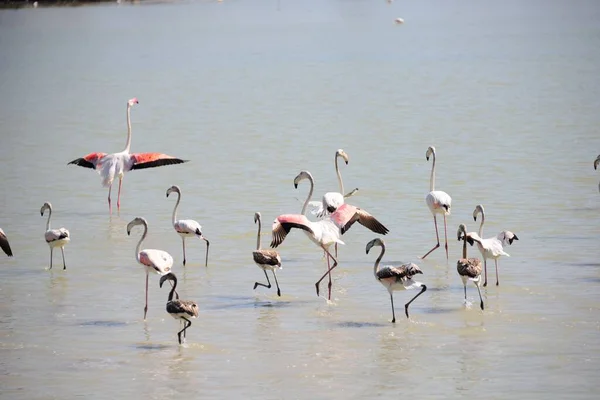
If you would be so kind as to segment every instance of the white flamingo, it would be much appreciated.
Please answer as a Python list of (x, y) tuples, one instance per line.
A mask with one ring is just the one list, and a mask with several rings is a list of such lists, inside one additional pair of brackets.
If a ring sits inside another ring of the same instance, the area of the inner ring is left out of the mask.
[(56, 247), (60, 247), (62, 253), (63, 263), (63, 269), (66, 269), (66, 266), (64, 252), (64, 246), (70, 242), (70, 235), (68, 230), (63, 227), (56, 229), (50, 229), (50, 223), (52, 212), (52, 206), (50, 202), (45, 202), (40, 211), (42, 217), (44, 214), (45, 210), (48, 210), (48, 218), (46, 224), (46, 230), (44, 235), (46, 243), (49, 245), (50, 251), (50, 269), (52, 269), (53, 249)]
[(512, 244), (514, 240), (519, 240), (517, 236), (512, 232), (506, 230), (501, 232), (495, 237), (484, 239), (482, 239), (483, 233), (483, 227), (485, 220), (485, 213), (482, 205), (478, 204), (475, 208), (473, 214), (474, 221), (477, 221), (477, 215), (481, 213), (481, 219), (478, 234), (473, 232), (466, 234), (473, 239), (469, 241), (472, 246), (473, 241), (478, 242), (477, 246), (484, 259), (484, 282), (483, 286), (487, 287), (487, 259), (494, 259), (496, 272), (497, 286), (499, 285), (498, 274), (498, 259), (502, 256), (510, 257), (510, 255), (503, 250), (503, 246)]
[[(356, 222), (358, 222), (372, 231), (381, 234), (386, 234), (390, 231), (367, 212), (354, 206), (345, 203), (329, 216), (316, 222), (309, 221), (307, 217), (303, 214), (311, 197), (314, 181), (311, 174), (307, 171), (303, 171), (302, 175), (303, 179), (308, 179), (311, 183), (311, 189), (304, 204), (301, 215), (297, 214), (286, 214), (278, 216), (273, 223), (273, 238), (270, 246), (274, 248), (281, 244), (291, 229), (294, 228), (302, 229), (311, 241), (324, 250), (327, 256), (328, 270), (315, 284), (317, 293), (319, 296), (319, 283), (327, 276), (329, 276), (328, 289), (328, 299), (331, 300), (331, 272), (338, 264), (337, 260), (329, 251), (329, 247), (335, 243), (344, 244), (340, 237)], [(330, 267), (330, 259), (335, 263)]]
[(206, 242), (206, 251), (205, 266), (207, 266), (208, 261), (209, 241), (203, 236), (201, 224), (194, 220), (177, 220), (177, 211), (181, 198), (181, 189), (175, 185), (167, 189), (166, 196), (167, 198), (173, 192), (177, 193), (178, 197), (172, 215), (172, 224), (176, 232), (181, 236), (183, 247), (183, 265), (185, 266), (186, 262), (185, 241), (186, 237), (198, 237)]
[(148, 307), (148, 284), (150, 271), (161, 275), (165, 275), (172, 271), (173, 259), (171, 255), (165, 251), (153, 249), (146, 249), (140, 250), (142, 242), (146, 238), (148, 230), (147, 220), (141, 217), (137, 217), (128, 223), (127, 228), (127, 234), (130, 235), (133, 227), (137, 225), (143, 225), (144, 231), (135, 249), (135, 254), (137, 262), (144, 266), (146, 274), (145, 296), (144, 319), (145, 321)]
[[(163, 284), (166, 280), (172, 281), (172, 288), (169, 294), (166, 306), (166, 310), (173, 318), (183, 322), (185, 326), (178, 333), (178, 338), (179, 344), (182, 344), (181, 336), (183, 332), (185, 342), (186, 331), (192, 324), (190, 319), (198, 317), (199, 313), (198, 305), (195, 301), (187, 300), (179, 300), (179, 296), (176, 291), (177, 279), (175, 275), (171, 272), (160, 278), (159, 285), (161, 289)], [(175, 294), (175, 300), (173, 298)]]
[(123, 151), (117, 153), (109, 154), (99, 152), (91, 153), (83, 157), (74, 160), (68, 163), (96, 170), (102, 178), (102, 183), (104, 187), (109, 187), (108, 200), (109, 208), (109, 212), (112, 212), (111, 201), (111, 195), (112, 185), (115, 177), (119, 177), (119, 182), (117, 208), (120, 209), (120, 197), (122, 182), (125, 173), (132, 170), (184, 163), (189, 160), (184, 160), (160, 153), (130, 153), (131, 141), (132, 136), (131, 131), (130, 110), (133, 105), (138, 103), (137, 98), (132, 98), (127, 103), (127, 123), (128, 131), (126, 145)]
[(347, 166), (349, 162), (349, 155), (342, 149), (338, 149), (335, 154), (334, 164), (340, 190), (339, 192), (328, 192), (323, 195), (321, 202), (310, 202), (310, 205), (318, 207), (311, 212), (318, 217), (321, 218), (332, 213), (345, 202), (345, 198), (353, 196), (360, 189), (356, 188), (344, 195), (344, 187), (342, 178), (337, 159), (342, 158)]
[[(593, 166), (594, 164), (594, 169), (597, 170), (597, 168), (600, 163), (600, 154), (595, 160)], [(600, 189), (600, 183), (599, 185), (599, 191)]]
[(457, 233), (459, 241), (463, 240), (463, 249), (462, 258), (457, 261), (457, 271), (462, 280), (464, 288), (464, 294), (465, 304), (467, 301), (466, 285), (469, 280), (472, 281), (477, 288), (480, 299), (480, 306), (481, 310), (484, 310), (484, 305), (479, 285), (481, 281), (482, 264), (480, 259), (476, 258), (467, 258), (467, 233), (465, 224), (460, 224)]
[(257, 240), (257, 247), (255, 251), (253, 251), (253, 259), (257, 266), (263, 270), (268, 284), (264, 284), (259, 282), (255, 282), (253, 290), (255, 290), (259, 285), (267, 288), (271, 288), (271, 284), (266, 270), (272, 271), (276, 283), (278, 296), (281, 296), (280, 288), (278, 282), (275, 270), (278, 268), (281, 269), (281, 258), (278, 252), (274, 250), (265, 249), (261, 249), (261, 216), (260, 212), (256, 212), (254, 216), (254, 222), (258, 223)]
[(421, 288), (420, 292), (412, 298), (409, 302), (405, 304), (405, 315), (409, 318), (408, 308), (411, 303), (424, 292), (428, 288), (420, 282), (413, 280), (413, 277), (417, 274), (422, 274), (422, 272), (416, 264), (412, 263), (403, 264), (397, 267), (393, 266), (386, 266), (380, 267), (380, 262), (385, 252), (385, 244), (382, 239), (376, 238), (367, 243), (366, 248), (367, 255), (372, 247), (377, 246), (381, 246), (381, 252), (374, 264), (373, 271), (375, 277), (388, 291), (390, 295), (391, 304), (393, 315), (392, 323), (396, 322), (393, 298), (393, 291), (402, 290), (407, 290)]
[(444, 191), (435, 190), (435, 174), (436, 154), (434, 146), (429, 146), (426, 153), (426, 159), (429, 160), (429, 157), (432, 156), (432, 167), (430, 179), (430, 191), (426, 197), (426, 203), (433, 216), (435, 228), (437, 244), (421, 258), (424, 259), (432, 252), (440, 246), (439, 236), (436, 215), (442, 213), (444, 220), (445, 246), (447, 261), (448, 259), (447, 225), (446, 216), (451, 214), (451, 206), (452, 198)]
[(2, 229), (0, 227), (0, 248), (4, 251), (7, 256), (12, 257), (13, 255), (8, 239), (6, 235)]

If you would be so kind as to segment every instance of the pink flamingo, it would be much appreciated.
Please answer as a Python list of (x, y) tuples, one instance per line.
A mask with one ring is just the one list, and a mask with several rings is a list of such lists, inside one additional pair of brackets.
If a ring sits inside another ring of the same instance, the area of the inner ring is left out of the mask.
[(96, 170), (102, 178), (102, 183), (104, 187), (109, 187), (108, 199), (109, 211), (112, 212), (111, 201), (111, 192), (114, 179), (118, 175), (119, 181), (117, 208), (120, 209), (120, 196), (123, 177), (125, 172), (137, 169), (149, 168), (182, 163), (187, 161), (164, 154), (160, 153), (130, 153), (131, 139), (132, 136), (131, 131), (130, 110), (133, 105), (138, 103), (137, 98), (132, 98), (127, 103), (127, 118), (128, 134), (125, 149), (121, 152), (109, 154), (99, 152), (91, 153), (81, 158), (76, 159), (68, 163)]
[[(346, 244), (339, 238), (357, 221), (375, 233), (386, 234), (390, 231), (370, 214), (363, 210), (347, 203), (345, 203), (329, 216), (316, 222), (310, 221), (305, 215), (297, 214), (286, 214), (278, 216), (273, 223), (271, 247), (276, 248), (283, 242), (285, 238), (292, 228), (296, 228), (304, 230), (310, 240), (325, 251), (327, 257), (328, 269), (326, 273), (315, 283), (317, 295), (319, 295), (319, 283), (327, 276), (329, 277), (328, 288), (328, 299), (331, 300), (331, 290), (332, 286), (331, 277), (331, 272), (338, 264), (337, 260), (329, 251), (329, 247), (335, 243)], [(304, 212), (310, 199), (311, 192), (307, 198), (303, 207)], [(305, 171), (303, 175), (310, 180), (312, 177), (309, 172)], [(333, 260), (333, 266), (330, 266), (330, 259)]]
[(426, 203), (433, 216), (435, 228), (437, 244), (423, 256), (420, 259), (425, 259), (431, 252), (440, 247), (439, 237), (437, 223), (436, 214), (442, 214), (444, 219), (445, 247), (447, 259), (448, 261), (447, 219), (447, 215), (450, 215), (451, 211), (451, 206), (452, 198), (444, 191), (435, 190), (435, 172), (436, 154), (434, 146), (429, 146), (426, 153), (426, 159), (429, 160), (429, 157), (432, 156), (432, 167), (430, 179), (430, 191), (426, 197)]
[(144, 267), (146, 274), (145, 297), (144, 320), (146, 320), (148, 305), (148, 292), (149, 274), (153, 272), (163, 276), (167, 275), (172, 271), (173, 259), (171, 255), (165, 251), (154, 249), (141, 249), (142, 242), (143, 242), (147, 235), (148, 229), (148, 224), (145, 218), (141, 217), (137, 217), (128, 223), (127, 228), (127, 234), (130, 235), (133, 227), (137, 225), (142, 225), (144, 229), (143, 233), (135, 249), (136, 257), (137, 262)]

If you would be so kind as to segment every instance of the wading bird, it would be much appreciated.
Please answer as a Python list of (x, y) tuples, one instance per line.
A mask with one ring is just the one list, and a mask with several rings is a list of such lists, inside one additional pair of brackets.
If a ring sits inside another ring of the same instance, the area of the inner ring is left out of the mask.
[[(310, 240), (325, 251), (327, 260), (328, 268), (326, 273), (315, 283), (317, 295), (319, 295), (319, 283), (327, 276), (329, 276), (328, 287), (328, 299), (331, 300), (331, 290), (332, 286), (331, 277), (331, 272), (338, 264), (337, 259), (329, 252), (329, 248), (333, 243), (345, 244), (340, 238), (357, 220), (362, 225), (376, 233), (382, 234), (386, 234), (390, 231), (370, 214), (367, 212), (354, 206), (345, 203), (329, 216), (316, 222), (309, 221), (305, 215), (293, 214), (286, 214), (278, 216), (273, 223), (273, 227), (271, 247), (275, 248), (281, 244), (292, 228), (296, 228), (304, 230)], [(304, 212), (312, 194), (312, 189), (314, 182), (311, 174), (307, 171), (304, 171), (300, 174), (311, 182), (311, 189), (302, 210)], [(334, 262), (330, 267), (330, 260)]]
[[(198, 317), (198, 306), (195, 301), (185, 300), (179, 300), (179, 296), (176, 291), (177, 279), (173, 273), (168, 273), (160, 278), (159, 285), (161, 289), (163, 284), (166, 280), (172, 281), (172, 288), (169, 294), (166, 306), (166, 310), (173, 318), (178, 320), (184, 324), (183, 329), (178, 332), (178, 338), (179, 344), (182, 344), (181, 336), (183, 332), (185, 342), (186, 330), (192, 325), (190, 319)], [(177, 297), (173, 300), (174, 295)]]
[(434, 146), (429, 146), (426, 153), (426, 159), (429, 160), (429, 157), (432, 156), (432, 168), (430, 178), (430, 191), (426, 197), (426, 203), (433, 216), (435, 228), (437, 244), (421, 258), (423, 259), (440, 246), (439, 236), (436, 215), (442, 213), (444, 220), (445, 246), (447, 261), (448, 259), (447, 225), (446, 216), (451, 214), (451, 197), (444, 191), (435, 191), (435, 174), (436, 154)]
[(356, 188), (344, 195), (344, 187), (340, 170), (339, 171), (338, 159), (342, 158), (347, 166), (349, 162), (349, 157), (343, 149), (338, 149), (335, 154), (335, 158), (334, 160), (336, 173), (340, 190), (340, 192), (328, 192), (323, 195), (321, 202), (316, 201), (309, 204), (318, 207), (311, 213), (321, 218), (332, 213), (345, 202), (345, 198), (353, 196), (360, 189)]
[(131, 131), (130, 110), (133, 105), (138, 103), (137, 98), (132, 98), (127, 103), (127, 123), (128, 131), (126, 145), (124, 150), (118, 153), (108, 154), (99, 152), (91, 153), (81, 158), (76, 159), (68, 163), (96, 170), (102, 178), (102, 183), (104, 187), (109, 187), (108, 200), (109, 208), (109, 212), (112, 212), (111, 201), (111, 192), (114, 179), (118, 176), (119, 182), (117, 208), (120, 209), (120, 197), (122, 182), (125, 173), (132, 170), (184, 163), (189, 160), (184, 160), (160, 153), (130, 153), (131, 141), (132, 136)]
[(485, 220), (485, 214), (483, 206), (480, 204), (476, 206), (473, 215), (474, 221), (477, 221), (477, 215), (481, 213), (481, 220), (478, 234), (473, 232), (472, 232), (467, 235), (473, 239), (471, 240), (467, 239), (472, 246), (474, 241), (477, 241), (477, 246), (484, 259), (484, 282), (483, 286), (487, 287), (487, 259), (494, 259), (496, 272), (497, 286), (499, 285), (498, 272), (498, 259), (502, 256), (510, 256), (509, 254), (503, 251), (503, 246), (512, 244), (514, 240), (519, 240), (517, 236), (512, 232), (506, 230), (501, 232), (495, 237), (484, 239), (482, 239), (483, 233), (483, 227)]
[(196, 220), (176, 220), (177, 216), (177, 211), (181, 198), (181, 192), (178, 186), (174, 185), (167, 190), (166, 197), (169, 197), (170, 193), (174, 192), (178, 194), (178, 197), (172, 215), (172, 224), (175, 230), (182, 238), (183, 250), (183, 265), (185, 266), (186, 262), (185, 241), (185, 237), (198, 237), (206, 242), (206, 254), (205, 265), (206, 267), (208, 262), (209, 242), (203, 235), (201, 226)]
[(8, 239), (3, 230), (0, 227), (0, 248), (4, 251), (7, 256), (12, 257), (13, 255)]
[(281, 269), (281, 258), (278, 252), (274, 250), (265, 249), (261, 249), (261, 216), (260, 212), (256, 212), (254, 216), (254, 222), (258, 223), (257, 242), (257, 247), (255, 251), (253, 251), (253, 259), (257, 266), (263, 270), (267, 280), (267, 284), (255, 282), (253, 290), (255, 290), (259, 285), (271, 289), (271, 284), (266, 270), (272, 271), (277, 288), (277, 295), (281, 296), (280, 288), (278, 282), (275, 271), (277, 268)]
[(410, 304), (428, 288), (425, 285), (412, 279), (417, 274), (422, 274), (422, 272), (416, 264), (412, 263), (403, 264), (397, 267), (393, 266), (386, 266), (380, 267), (380, 262), (385, 252), (385, 244), (382, 239), (376, 238), (367, 243), (366, 248), (367, 255), (372, 247), (377, 246), (381, 246), (381, 252), (374, 264), (373, 270), (375, 278), (387, 289), (390, 295), (391, 304), (393, 316), (392, 323), (395, 323), (395, 313), (393, 297), (393, 291), (400, 290), (407, 290), (421, 288), (420, 292), (412, 298), (409, 302), (405, 304), (405, 315), (409, 317), (408, 309)]
[(457, 271), (462, 280), (464, 288), (464, 294), (465, 304), (467, 301), (467, 294), (466, 289), (467, 281), (472, 281), (477, 288), (480, 299), (480, 306), (481, 310), (484, 310), (484, 305), (479, 285), (481, 280), (482, 265), (480, 259), (476, 258), (467, 258), (467, 233), (465, 224), (460, 224), (457, 233), (459, 241), (463, 240), (463, 247), (462, 258), (457, 261)]
[(52, 206), (50, 202), (45, 202), (40, 211), (42, 217), (44, 214), (45, 210), (48, 210), (48, 218), (46, 224), (46, 230), (44, 236), (46, 241), (50, 248), (50, 269), (52, 269), (53, 249), (56, 247), (60, 247), (62, 253), (63, 263), (63, 269), (66, 269), (66, 266), (64, 252), (64, 246), (70, 242), (70, 235), (68, 230), (63, 227), (56, 229), (50, 229), (50, 223), (52, 212)]
[(145, 296), (144, 319), (145, 321), (148, 307), (148, 284), (150, 272), (154, 272), (160, 275), (165, 275), (172, 271), (173, 259), (171, 255), (165, 251), (153, 249), (146, 249), (140, 250), (142, 242), (146, 238), (148, 230), (147, 220), (141, 217), (137, 217), (128, 223), (127, 228), (127, 234), (130, 235), (133, 227), (137, 225), (143, 225), (144, 231), (135, 249), (135, 254), (137, 262), (144, 266), (146, 274)]

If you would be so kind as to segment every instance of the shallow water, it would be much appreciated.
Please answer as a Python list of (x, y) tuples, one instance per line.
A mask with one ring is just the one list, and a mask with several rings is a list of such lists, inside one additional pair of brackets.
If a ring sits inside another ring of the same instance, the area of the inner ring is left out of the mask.
[[(153, 398), (350, 398), (393, 397), (401, 393), (427, 399), (476, 395), (498, 398), (568, 394), (569, 398), (595, 398), (600, 349), (599, 175), (591, 166), (600, 149), (599, 122), (600, 8), (594, 1), (432, 1), (389, 4), (383, 1), (226, 1), (0, 11), (0, 48), (1, 204), (0, 225), (10, 238), (15, 258), (0, 257), (0, 389), (8, 399), (33, 399), (86, 397)], [(411, 305), (411, 319), (403, 317), (403, 306), (416, 292), (396, 292), (397, 323), (392, 325), (389, 295), (371, 274), (378, 247), (365, 256), (365, 243), (377, 236), (357, 224), (343, 238), (331, 303), (315, 296), (314, 283), (326, 268), (321, 252), (299, 232), (292, 232), (280, 247), (284, 267), (278, 274), (283, 296), (252, 284), (265, 278), (250, 257), (256, 241), (253, 212), (262, 211), (267, 247), (271, 220), (281, 213), (299, 212), (308, 188), (304, 181), (296, 191), (291, 181), (301, 169), (309, 169), (316, 178), (316, 196), (337, 189), (332, 157), (338, 147), (350, 154), (350, 165), (341, 167), (346, 189), (361, 188), (350, 202), (371, 212), (390, 229), (384, 263), (417, 262), (428, 290)], [(521, 239), (505, 250), (512, 256), (500, 260), (500, 287), (492, 285), (483, 290), (486, 312), (479, 312), (475, 286), (467, 287), (471, 308), (464, 307), (462, 284), (454, 266), (462, 251), (455, 234), (459, 222), (477, 230), (470, 213), (478, 202), (486, 208), (485, 237), (509, 228)], [(124, 180), (121, 212), (108, 216), (107, 193), (93, 171), (65, 164), (92, 151), (118, 152), (125, 143), (125, 100), (135, 96), (141, 103), (132, 110), (134, 152), (159, 151), (192, 161), (185, 165), (130, 172)], [(176, 345), (178, 324), (164, 310), (168, 289), (159, 289), (157, 276), (151, 277), (149, 313), (143, 322), (144, 273), (133, 257), (140, 230), (127, 237), (126, 224), (137, 215), (149, 219), (150, 231), (144, 247), (164, 249), (174, 255), (181, 297), (198, 301), (201, 311), (188, 332), (186, 346)], [(418, 260), (435, 242), (432, 219), (425, 203), (431, 165), (424, 153), (431, 143), (438, 149), (436, 189), (448, 191), (454, 201), (448, 225), (450, 261), (439, 248), (424, 261)], [(182, 267), (181, 241), (170, 225), (175, 199), (164, 197), (167, 187), (180, 184), (183, 194), (179, 217), (198, 219), (211, 243), (209, 267), (204, 268), (204, 242), (187, 240), (188, 264)], [(66, 247), (67, 271), (60, 269), (60, 252), (55, 252), (54, 268), (48, 272), (49, 252), (43, 241), (44, 220), (38, 211), (45, 200), (54, 204), (52, 226), (69, 228), (73, 241)]]

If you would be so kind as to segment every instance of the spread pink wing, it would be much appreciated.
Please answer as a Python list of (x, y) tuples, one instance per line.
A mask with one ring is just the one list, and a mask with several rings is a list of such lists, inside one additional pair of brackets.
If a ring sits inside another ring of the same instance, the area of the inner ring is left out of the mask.
[(274, 248), (280, 245), (292, 228), (302, 229), (312, 234), (313, 232), (309, 225), (311, 224), (308, 219), (303, 215), (293, 214), (285, 214), (277, 217), (273, 223), (272, 230), (272, 241), (270, 246)]
[(179, 164), (189, 161), (190, 160), (184, 160), (160, 153), (137, 153), (135, 154), (131, 154), (132, 167), (131, 168), (132, 170), (139, 169), (156, 167), (168, 165)]
[(390, 231), (370, 214), (367, 212), (359, 208), (346, 203), (339, 207), (330, 217), (341, 230), (342, 235), (357, 221), (362, 225), (374, 232), (385, 235)]
[(88, 168), (95, 169), (97, 165), (99, 160), (103, 158), (107, 153), (95, 152), (97, 153), (91, 153), (81, 158), (76, 159), (68, 163), (67, 165), (72, 164)]

